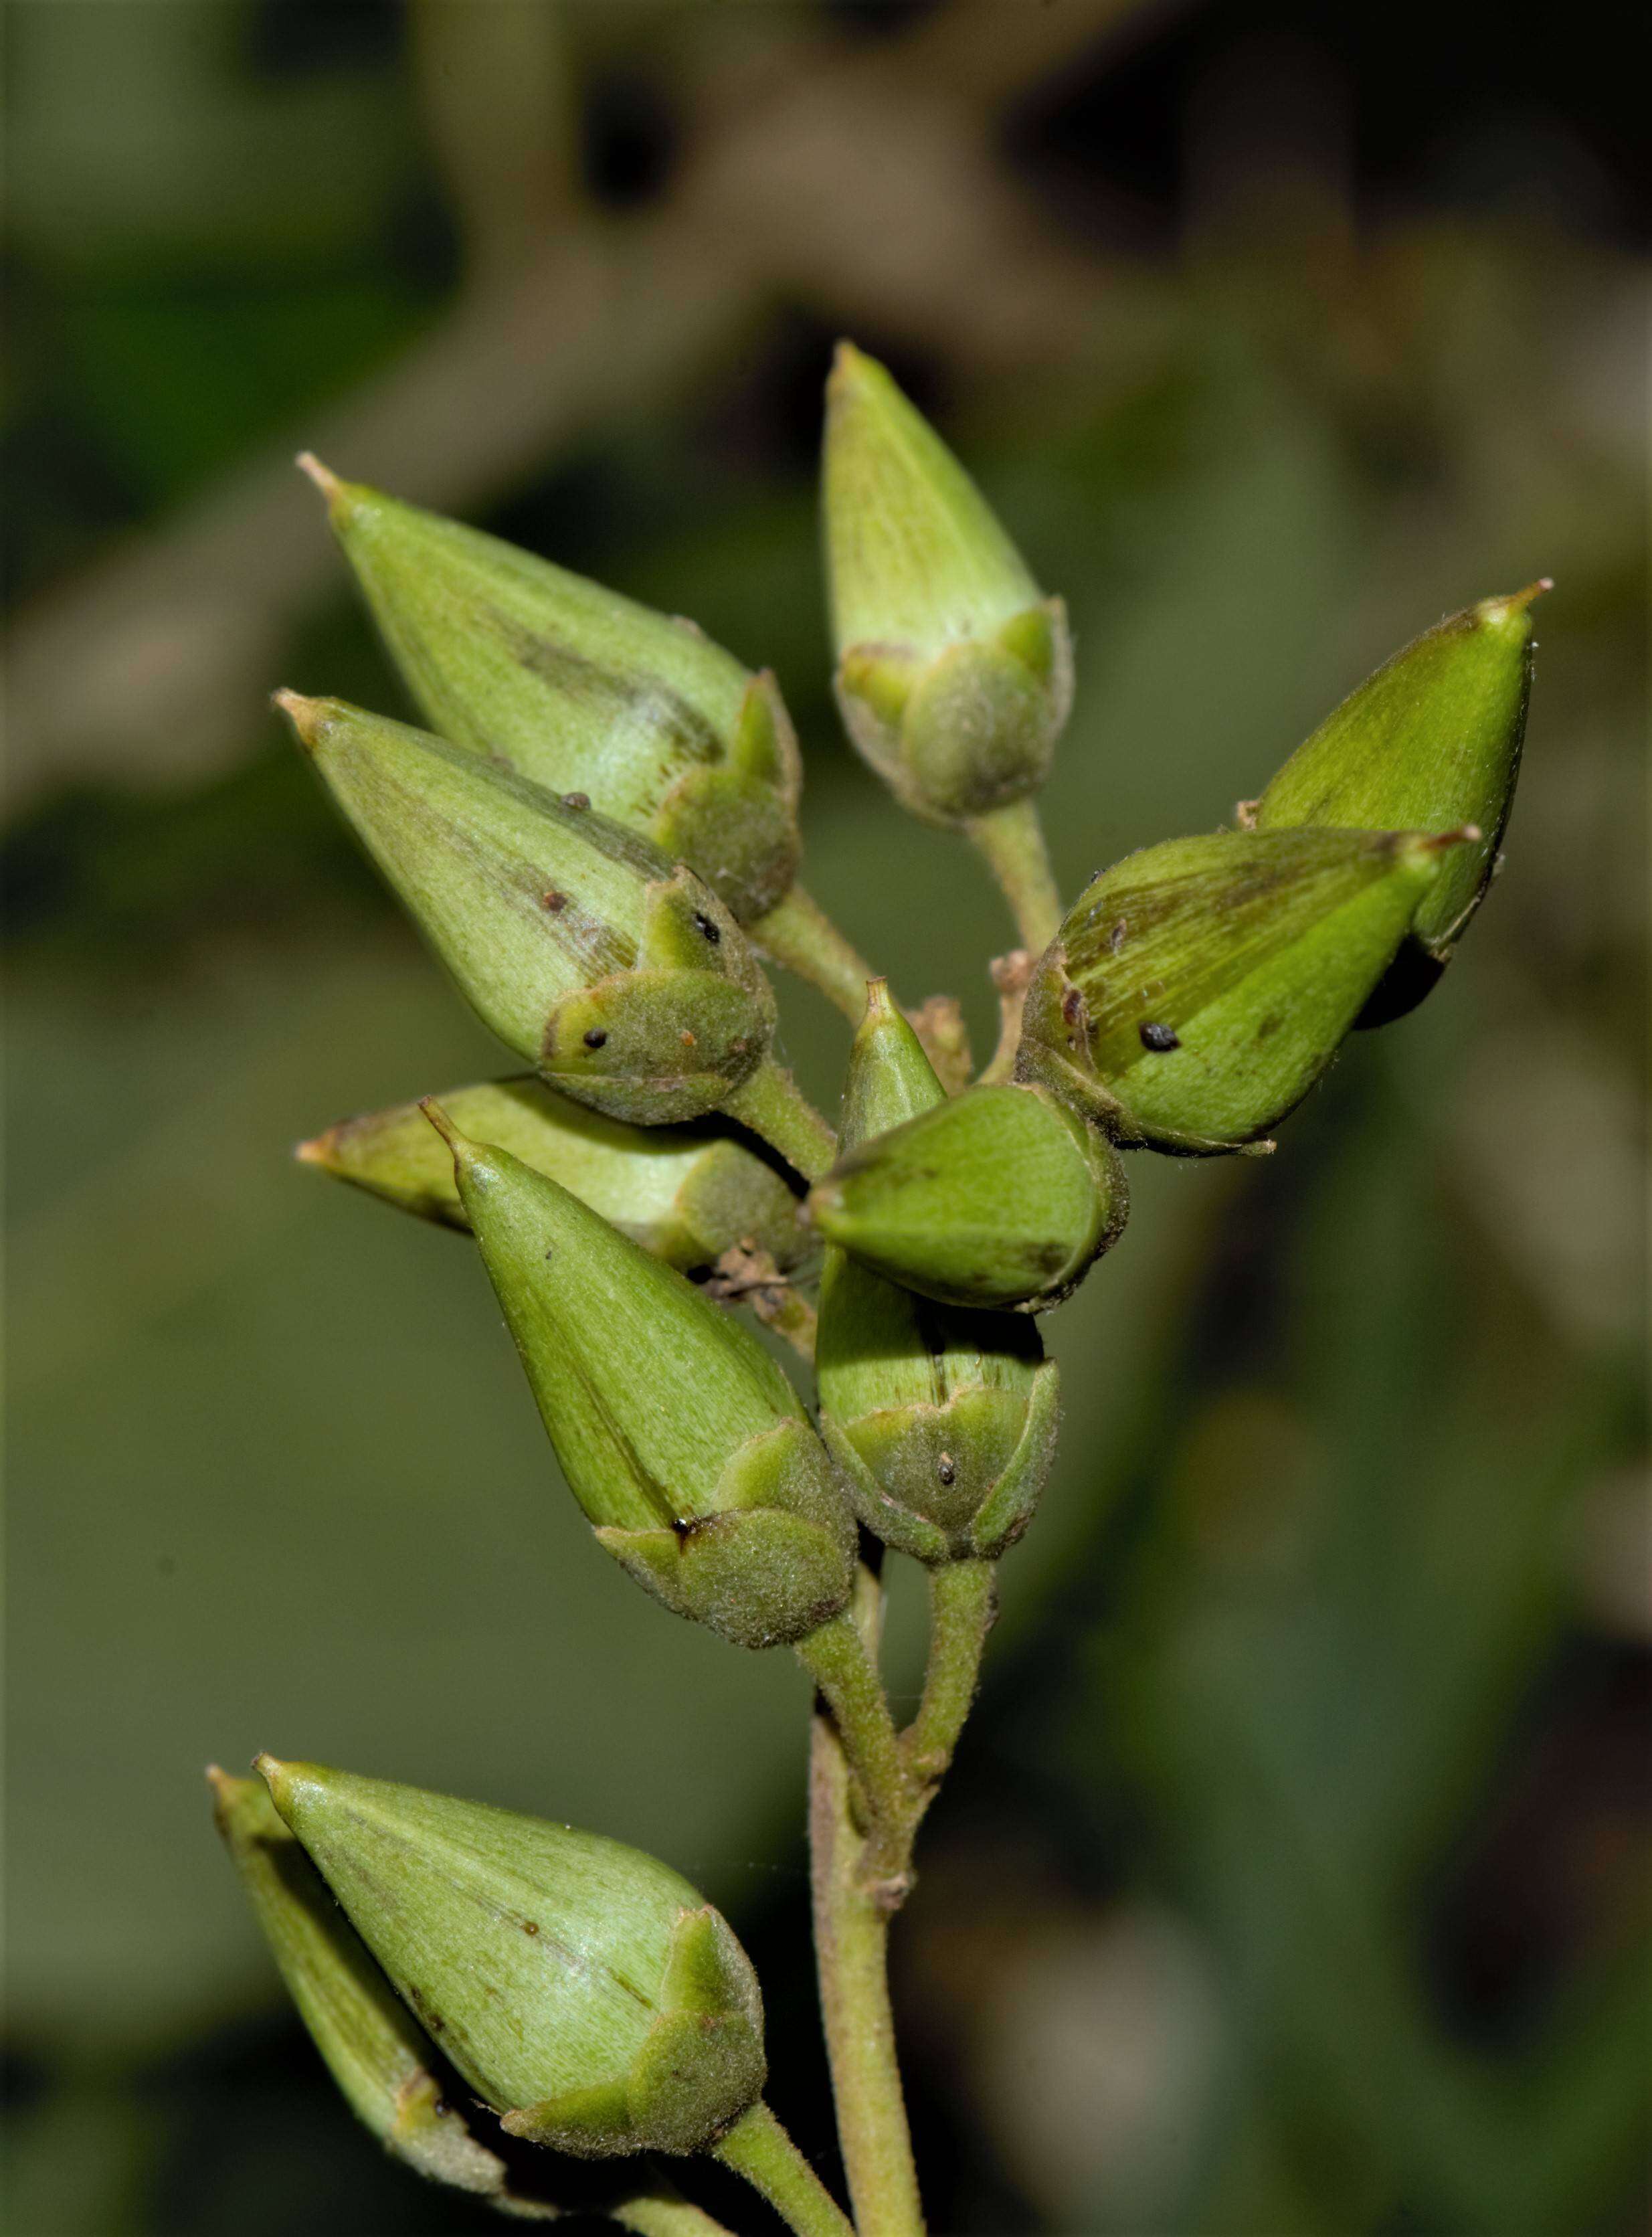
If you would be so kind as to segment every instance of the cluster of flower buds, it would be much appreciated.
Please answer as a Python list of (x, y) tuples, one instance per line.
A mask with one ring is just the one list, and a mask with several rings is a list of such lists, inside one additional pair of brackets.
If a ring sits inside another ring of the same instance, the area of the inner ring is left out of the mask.
[[(1437, 980), (1494, 872), (1517, 773), (1530, 678), (1532, 588), (1441, 622), (1353, 692), (1227, 828), (1146, 848), (1093, 877), (1042, 951), (1014, 959), (1020, 1010), (988, 1075), (950, 1095), (880, 979), (869, 980), (834, 1137), (774, 1059), (775, 1004), (759, 954), (793, 962), (839, 1000), (867, 974), (797, 887), (799, 754), (773, 677), (752, 675), (700, 633), (478, 533), (335, 478), (306, 462), (431, 733), (328, 700), (277, 695), (339, 806), (477, 1012), (531, 1072), (356, 1118), (301, 1145), (301, 1158), (423, 1217), (473, 1235), (566, 1481), (603, 1547), (664, 1606), (748, 1648), (796, 1644), (819, 1673), (854, 1590), (860, 1530), (954, 1579), (977, 1579), (1028, 1527), (1052, 1460), (1058, 1385), (1032, 1316), (1066, 1298), (1125, 1224), (1124, 1150), (1199, 1156), (1261, 1149), (1354, 1029), (1399, 1016)], [(392, 2150), (422, 2171), (524, 2214), (501, 2135), (587, 2155), (708, 2148), (757, 2105), (765, 2078), (760, 2006), (753, 1970), (723, 1919), (663, 1865), (599, 1837), (386, 1783), (260, 1758), (264, 1785), (214, 1774), (220, 1822), (294, 1999), (351, 2103)], [(829, 382), (824, 501), (840, 708), (852, 738), (906, 808), (971, 835), (1010, 881), (988, 828), (1027, 816), (1072, 701), (1072, 650), (1062, 601), (1045, 597), (977, 488), (881, 366), (845, 345)], [(785, 1285), (819, 1254), (818, 1423), (759, 1339), (688, 1278), (738, 1257)], [(444, 2091), (450, 2066), (497, 2120), (492, 2140)], [(1045, 876), (1035, 951), (1061, 914)]]

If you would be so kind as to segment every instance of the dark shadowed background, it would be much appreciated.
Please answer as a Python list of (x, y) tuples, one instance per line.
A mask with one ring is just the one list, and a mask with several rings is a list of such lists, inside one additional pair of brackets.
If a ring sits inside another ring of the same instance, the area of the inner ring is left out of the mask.
[[(672, 1621), (596, 1552), (558, 1480), (479, 1266), (463, 1241), (403, 1219), (289, 1160), (293, 1141), (358, 1111), (503, 1067), (372, 878), (267, 708), (279, 683), (403, 710), (313, 493), (291, 471), (301, 443), (344, 472), (480, 523), (675, 612), (778, 672), (806, 745), (808, 881), (910, 995), (964, 995), (988, 1039), (986, 963), (1010, 928), (973, 858), (902, 817), (844, 743), (829, 694), (813, 484), (820, 385), (836, 334), (885, 357), (982, 481), (1078, 631), (1081, 689), (1046, 807), (1068, 891), (1128, 848), (1209, 827), (1398, 643), (1450, 610), (1547, 573), (1536, 695), (1505, 876), (1436, 996), (1406, 1024), (1356, 1039), (1271, 1160), (1187, 1165), (1138, 1157), (1124, 1243), (1054, 1325), (1068, 1428), (1039, 1521), (1006, 1564), (1004, 1620), (954, 1780), (928, 1831), (897, 1980), (920, 2147), (937, 2227), (1121, 2237), (1589, 2234), (1644, 2230), (1650, 1862), (1647, 1673), (1652, 1644), (1642, 1429), (1643, 454), (1647, 194), (1642, 77), (1616, 10), (1585, 0), (1517, 27), (1506, 8), (996, 0), (996, 5), (651, 4), (534, 0), (19, 0), (6, 8), (10, 379), (5, 408), (10, 983), (10, 2223), (21, 2237), (457, 2232), (484, 2225), (464, 2202), (420, 2188), (356, 2132), (294, 2022), (212, 1832), (201, 1769), (267, 1746), (586, 1823), (657, 1851), (730, 1912), (759, 1958), (773, 2012), (774, 2097), (829, 2169), (799, 1831), (806, 1689), (787, 1660), (745, 1655)], [(846, 1031), (806, 989), (780, 990), (787, 1051), (813, 1092), (834, 1096)], [(910, 1688), (918, 1640), (909, 1578), (897, 1589), (894, 1682)]]

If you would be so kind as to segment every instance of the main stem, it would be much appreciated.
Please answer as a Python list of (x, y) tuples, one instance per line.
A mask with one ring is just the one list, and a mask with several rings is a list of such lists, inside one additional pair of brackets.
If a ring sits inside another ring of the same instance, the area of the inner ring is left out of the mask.
[(747, 927), (749, 935), (768, 956), (813, 984), (857, 1025), (865, 1009), (867, 980), (876, 974), (819, 906), (801, 887), (794, 884), (772, 910)]
[(855, 2237), (855, 2231), (786, 2129), (766, 2103), (760, 2102), (738, 2120), (710, 2149), (712, 2155), (751, 2182), (800, 2237)]
[(1035, 957), (1042, 954), (1058, 931), (1063, 913), (1050, 861), (1036, 800), (1030, 795), (964, 824), (965, 832), (984, 858), (1012, 910), (1022, 945)]
[[(823, 2013), (840, 2141), (859, 2237), (922, 2237), (924, 2223), (897, 2054), (887, 1975), (887, 1939), (892, 1910), (891, 1890), (868, 1851), (868, 1838), (857, 1813), (857, 1783), (833, 1713), (819, 1706), (812, 1727), (809, 1816), (814, 1936)], [(860, 1653), (874, 1677), (882, 1591), (876, 1579), (863, 1570), (854, 1612)]]

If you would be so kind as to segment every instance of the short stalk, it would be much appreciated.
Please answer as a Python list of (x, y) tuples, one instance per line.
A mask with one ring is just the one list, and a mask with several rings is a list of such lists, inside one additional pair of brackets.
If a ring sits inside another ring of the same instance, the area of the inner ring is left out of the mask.
[(984, 1645), (997, 1615), (995, 1567), (987, 1561), (965, 1560), (934, 1565), (929, 1574), (931, 1600), (931, 1647), (923, 1694), (917, 1715), (902, 1737), (902, 1746), (911, 1773), (931, 1792), (950, 1766), (960, 1733), (976, 1697)]
[(747, 927), (751, 938), (767, 955), (812, 984), (852, 1021), (858, 1024), (865, 1006), (867, 980), (877, 975), (814, 900), (800, 886), (794, 885), (767, 914)]
[(712, 2155), (752, 2184), (800, 2237), (856, 2237), (852, 2227), (783, 2126), (766, 2103), (760, 2102), (741, 2116), (710, 2149)]
[(1063, 913), (1050, 860), (1036, 800), (1030, 795), (964, 824), (964, 831), (984, 856), (1013, 913), (1022, 943), (1036, 958), (1047, 947), (1058, 931)]
[(799, 1642), (796, 1650), (827, 1705), (863, 1805), (864, 1828), (875, 1856), (892, 1855), (899, 1846), (901, 1831), (911, 1812), (911, 1788), (884, 1688), (853, 1613), (846, 1610)]
[(809, 1181), (819, 1178), (837, 1159), (837, 1138), (831, 1126), (799, 1089), (790, 1072), (767, 1056), (755, 1072), (722, 1103), (721, 1110), (764, 1139)]

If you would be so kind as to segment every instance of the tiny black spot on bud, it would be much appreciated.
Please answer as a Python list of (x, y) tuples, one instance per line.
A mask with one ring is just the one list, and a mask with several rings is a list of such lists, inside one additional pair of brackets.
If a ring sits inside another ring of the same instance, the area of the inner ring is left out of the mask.
[(1062, 1015), (1069, 1025), (1076, 1023), (1083, 1009), (1083, 997), (1077, 987), (1070, 987), (1063, 998), (1062, 1006)]
[(938, 1475), (941, 1484), (950, 1486), (956, 1481), (956, 1466), (951, 1455), (944, 1453), (939, 1457), (938, 1462)]
[(696, 927), (711, 945), (720, 944), (721, 936), (721, 930), (715, 921), (704, 913), (695, 911), (693, 921)]
[(1127, 933), (1126, 921), (1119, 920), (1114, 924), (1109, 935), (1109, 946), (1111, 952), (1116, 954), (1122, 948)]
[(1139, 1038), (1144, 1048), (1154, 1053), (1169, 1053), (1181, 1046), (1178, 1035), (1170, 1026), (1161, 1023), (1142, 1022), (1138, 1028)]
[(529, 1920), (524, 1920), (522, 1924), (523, 1931), (526, 1936), (532, 1937), (537, 1936), (540, 1930), (537, 1924)]
[(584, 1033), (582, 1038), (584, 1046), (591, 1050), (598, 1049), (604, 1046), (608, 1039), (608, 1034), (602, 1028), (592, 1027)]
[(589, 808), (591, 803), (589, 794), (579, 790), (569, 792), (562, 796), (563, 805), (572, 810), (582, 810)]
[(550, 913), (560, 913), (567, 904), (568, 896), (561, 891), (553, 888), (547, 891), (542, 897), (542, 907)]

